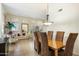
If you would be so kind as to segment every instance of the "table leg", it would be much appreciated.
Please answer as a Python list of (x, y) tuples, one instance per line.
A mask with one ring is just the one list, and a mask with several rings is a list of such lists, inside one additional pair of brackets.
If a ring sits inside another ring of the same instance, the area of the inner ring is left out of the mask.
[(55, 56), (58, 56), (58, 50), (56, 48), (55, 52)]

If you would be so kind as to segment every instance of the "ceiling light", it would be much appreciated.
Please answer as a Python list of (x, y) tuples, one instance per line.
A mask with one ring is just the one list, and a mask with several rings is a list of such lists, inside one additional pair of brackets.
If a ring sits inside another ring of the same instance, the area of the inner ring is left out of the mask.
[(49, 25), (48, 26), (52, 24), (54, 22), (49, 22), (49, 12), (48, 14), (49, 10), (49, 7), (47, 3), (47, 8), (46, 13), (47, 11), (46, 20), (43, 24), (45, 25)]
[[(46, 20), (47, 21), (42, 24), (46, 25), (50, 25), (54, 23), (55, 22), (49, 21), (49, 12), (48, 14), (49, 10), (49, 7), (47, 3), (47, 13), (46, 18), (47, 16)], [(57, 12), (60, 12), (64, 10), (61, 8), (60, 9), (59, 8)]]
[(49, 14), (45, 15), (47, 16), (47, 20), (46, 18), (47, 21), (42, 24), (46, 25), (50, 25), (54, 22), (49, 22), (48, 20), (49, 18)]
[(51, 25), (53, 23), (49, 22), (51, 23), (48, 22), (43, 24), (46, 25)]

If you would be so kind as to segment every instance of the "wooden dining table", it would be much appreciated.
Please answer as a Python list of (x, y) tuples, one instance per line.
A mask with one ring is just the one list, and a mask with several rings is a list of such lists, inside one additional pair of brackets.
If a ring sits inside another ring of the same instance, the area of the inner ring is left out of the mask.
[(48, 46), (52, 49), (54, 50), (55, 54), (55, 56), (58, 56), (58, 50), (66, 46), (63, 45), (63, 41), (54, 40), (50, 40), (49, 38), (48, 42)]

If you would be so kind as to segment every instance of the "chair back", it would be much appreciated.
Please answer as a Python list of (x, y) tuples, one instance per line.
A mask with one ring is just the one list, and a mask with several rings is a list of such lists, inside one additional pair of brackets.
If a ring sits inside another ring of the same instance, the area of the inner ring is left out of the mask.
[(37, 32), (39, 42), (41, 42), (41, 34), (40, 33), (42, 32)]
[(39, 54), (40, 50), (40, 44), (37, 32), (34, 32), (35, 39), (34, 42), (34, 47), (35, 49)]
[(48, 36), (47, 34), (48, 39), (52, 40), (53, 36), (53, 31), (48, 31)]
[(46, 32), (41, 32), (41, 55), (44, 56), (48, 56), (49, 54), (48, 46), (48, 42)]
[(65, 51), (64, 55), (65, 53), (65, 56), (72, 56), (73, 54), (73, 50), (75, 41), (78, 35), (78, 33), (70, 33), (66, 43)]
[(64, 41), (63, 40), (64, 34), (64, 32), (60, 31), (58, 31), (56, 35), (56, 40)]

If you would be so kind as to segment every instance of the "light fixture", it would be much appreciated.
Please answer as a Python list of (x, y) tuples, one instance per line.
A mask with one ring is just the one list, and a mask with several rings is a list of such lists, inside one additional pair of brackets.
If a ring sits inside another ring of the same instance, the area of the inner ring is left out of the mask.
[[(45, 25), (49, 25), (48, 26), (54, 23), (53, 21), (49, 21), (49, 16), (50, 16), (48, 12), (49, 12), (49, 7), (47, 3), (47, 10), (46, 14), (47, 12), (46, 18), (46, 22), (42, 23)], [(61, 8), (59, 9), (58, 10), (56, 13), (60, 12), (64, 9)], [(57, 16), (56, 14), (55, 16)]]
[(54, 22), (50, 22), (48, 21), (49, 17), (49, 14), (46, 15), (47, 17), (46, 21), (47, 20), (45, 23), (44, 21), (44, 25), (50, 25)]
[(54, 22), (50, 22), (48, 21), (49, 19), (49, 12), (48, 14), (49, 10), (48, 7), (49, 7), (47, 3), (47, 9), (46, 14), (47, 12), (46, 17), (46, 22), (42, 23), (45, 25), (49, 25), (48, 26), (52, 24)]

